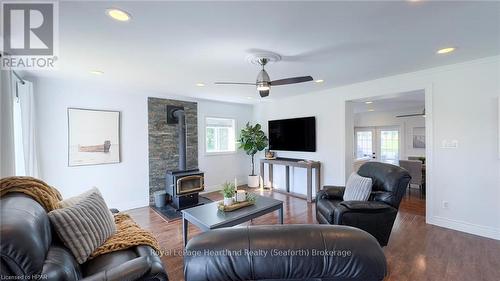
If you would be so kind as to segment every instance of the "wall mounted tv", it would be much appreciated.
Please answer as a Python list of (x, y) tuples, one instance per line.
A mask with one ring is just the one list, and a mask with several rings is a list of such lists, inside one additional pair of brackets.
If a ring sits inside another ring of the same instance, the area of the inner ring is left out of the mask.
[(300, 118), (277, 120), (272, 120), (268, 122), (269, 149), (272, 150), (295, 151), (316, 152), (316, 136), (315, 117), (303, 117), (305, 118)]

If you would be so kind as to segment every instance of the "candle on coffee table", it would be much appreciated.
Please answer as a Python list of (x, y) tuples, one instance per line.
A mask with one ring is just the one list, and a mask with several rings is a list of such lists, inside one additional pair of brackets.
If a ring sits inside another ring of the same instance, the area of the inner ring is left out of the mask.
[(246, 200), (246, 192), (243, 190), (238, 190), (236, 196), (237, 202), (242, 202)]

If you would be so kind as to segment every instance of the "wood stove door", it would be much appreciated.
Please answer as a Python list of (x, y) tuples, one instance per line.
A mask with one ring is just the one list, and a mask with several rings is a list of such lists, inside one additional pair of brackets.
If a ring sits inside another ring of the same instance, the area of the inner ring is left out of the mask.
[(204, 177), (201, 175), (192, 175), (188, 176), (177, 179), (176, 185), (176, 189), (177, 195), (181, 195), (186, 194), (199, 192), (204, 190)]

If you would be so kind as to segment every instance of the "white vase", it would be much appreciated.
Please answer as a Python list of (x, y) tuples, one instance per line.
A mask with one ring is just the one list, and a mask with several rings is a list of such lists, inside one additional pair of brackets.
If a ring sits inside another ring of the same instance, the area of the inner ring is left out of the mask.
[(225, 206), (229, 206), (233, 204), (233, 199), (232, 197), (230, 198), (224, 198), (224, 204)]
[(248, 187), (253, 188), (259, 187), (259, 181), (260, 177), (257, 175), (249, 175), (248, 178)]

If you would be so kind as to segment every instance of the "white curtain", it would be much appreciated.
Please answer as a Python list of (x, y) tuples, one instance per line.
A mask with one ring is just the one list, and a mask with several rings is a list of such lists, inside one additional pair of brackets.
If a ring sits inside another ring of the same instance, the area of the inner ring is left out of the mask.
[(0, 178), (11, 176), (15, 176), (15, 155), (14, 132), (13, 105), (14, 100), (13, 84), (13, 76), (11, 71), (4, 70), (0, 70)]
[(33, 90), (33, 84), (26, 80), (24, 84), (17, 82), (17, 95), (19, 100), (21, 115), (22, 139), (22, 146), (24, 157), (24, 168), (26, 176), (38, 177), (39, 175), (38, 159), (36, 127), (35, 104)]

